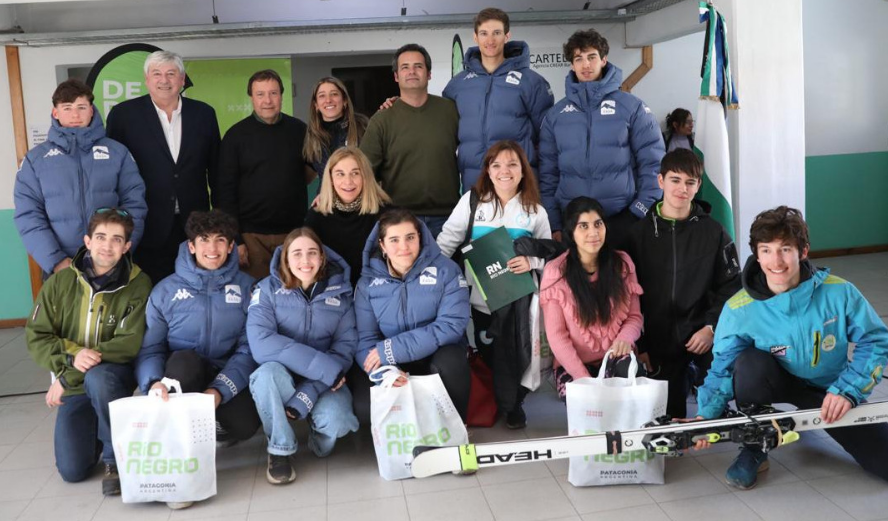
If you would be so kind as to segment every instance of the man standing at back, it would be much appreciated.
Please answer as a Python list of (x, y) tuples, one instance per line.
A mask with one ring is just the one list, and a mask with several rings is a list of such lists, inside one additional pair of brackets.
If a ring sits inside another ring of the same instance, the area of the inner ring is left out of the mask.
[(514, 140), (522, 146), (532, 166), (537, 171), (537, 148), (541, 123), (547, 111), (552, 107), (554, 100), (550, 86), (544, 78), (529, 68), (529, 46), (523, 41), (511, 41), (509, 18), (505, 12), (496, 8), (484, 8), (475, 18), (473, 39), (479, 46), (469, 48), (465, 56), (466, 70), (452, 78), (443, 92), (443, 96), (454, 101), (459, 112), (459, 149), (458, 160), (464, 193), (474, 186), (480, 173), (482, 160), (488, 148), (499, 140)]
[(459, 115), (452, 101), (428, 93), (428, 82), (431, 77), (431, 59), (425, 48), (416, 44), (407, 44), (397, 50), (392, 63), (395, 80), (399, 85), (400, 97), (388, 110), (377, 112), (371, 119), (360, 147), (367, 156), (383, 188), (392, 198), (394, 205), (411, 210), (426, 224), (435, 237), (440, 232), (444, 223), (460, 197), (458, 170), (456, 156)]
[(274, 70), (266, 69), (255, 73), (248, 81), (247, 92), (251, 99), (254, 113), (230, 127), (222, 141), (217, 200), (218, 207), (237, 219), (242, 241), (237, 247), (241, 267), (257, 280), (268, 276), (270, 263), (275, 249), (284, 242), (286, 235), (295, 228), (302, 226), (308, 208), (306, 183), (314, 179), (307, 177), (302, 151), (307, 128), (304, 122), (281, 112), (284, 87), (281, 78)]
[(210, 207), (210, 190), (215, 193), (220, 137), (215, 111), (206, 103), (181, 97), (181, 91), (185, 82), (184, 63), (179, 55), (166, 51), (156, 51), (147, 57), (144, 67), (148, 94), (122, 103), (114, 107), (107, 117), (107, 136), (124, 144), (131, 152), (145, 181), (148, 212), (143, 238), (134, 260), (150, 277), (155, 284), (173, 272), (180, 243), (186, 240), (184, 228), (186, 218), (193, 211), (207, 211)]
[(644, 102), (631, 94), (620, 91), (622, 71), (606, 59), (609, 49), (608, 41), (594, 29), (575, 32), (564, 45), (564, 56), (572, 65), (565, 82), (566, 96), (547, 112), (540, 133), (540, 188), (543, 204), (547, 210), (554, 238), (561, 240), (561, 211), (570, 201), (579, 196), (593, 197), (604, 206), (608, 237), (618, 249), (622, 249), (630, 226), (648, 213), (653, 203), (663, 195), (657, 181), (660, 162), (666, 151), (657, 122)]

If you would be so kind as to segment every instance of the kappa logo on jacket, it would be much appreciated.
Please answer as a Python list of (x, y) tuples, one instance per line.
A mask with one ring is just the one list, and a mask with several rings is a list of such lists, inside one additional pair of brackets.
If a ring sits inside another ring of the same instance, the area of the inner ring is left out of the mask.
[(173, 302), (180, 300), (185, 300), (190, 298), (194, 298), (193, 295), (184, 288), (179, 288), (176, 292), (172, 299)]
[(464, 78), (464, 81), (478, 77), (478, 75), (477, 74), (473, 72), (469, 72)]
[(388, 280), (383, 278), (374, 278), (369, 285), (369, 287), (372, 287), (384, 285), (388, 283)]
[(59, 155), (64, 155), (64, 152), (57, 148), (53, 148), (44, 155), (43, 158), (52, 157)]
[(510, 84), (519, 85), (522, 77), (522, 73), (518, 71), (508, 71), (505, 81)]
[(614, 115), (616, 111), (616, 102), (613, 100), (604, 100), (601, 102), (600, 111), (601, 115)]
[(580, 112), (578, 108), (574, 105), (572, 104), (568, 104), (559, 112), (562, 113), (576, 113)]
[(431, 266), (426, 268), (421, 272), (420, 277), (420, 285), (435, 285), (437, 281), (437, 267)]
[(226, 303), (239, 304), (242, 302), (242, 295), (240, 286), (235, 284), (230, 285), (225, 285), (225, 299)]
[(94, 160), (105, 160), (110, 159), (109, 151), (107, 146), (92, 146)]
[(293, 293), (293, 290), (282, 287), (278, 288), (275, 292), (276, 295), (289, 295)]

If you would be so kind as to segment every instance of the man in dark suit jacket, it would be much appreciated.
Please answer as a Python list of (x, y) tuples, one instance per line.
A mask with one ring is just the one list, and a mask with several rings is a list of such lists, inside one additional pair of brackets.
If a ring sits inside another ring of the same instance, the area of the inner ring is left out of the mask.
[(141, 244), (135, 254), (135, 261), (150, 277), (155, 285), (173, 272), (179, 244), (185, 240), (184, 225), (191, 211), (206, 211), (210, 209), (210, 192), (215, 193), (218, 165), (220, 134), (215, 113), (212, 107), (200, 101), (183, 98), (180, 94), (185, 82), (184, 65), (180, 56), (168, 51), (157, 51), (148, 56), (144, 68), (148, 94), (116, 105), (107, 116), (107, 135), (123, 144), (131, 151), (145, 183), (148, 214)]

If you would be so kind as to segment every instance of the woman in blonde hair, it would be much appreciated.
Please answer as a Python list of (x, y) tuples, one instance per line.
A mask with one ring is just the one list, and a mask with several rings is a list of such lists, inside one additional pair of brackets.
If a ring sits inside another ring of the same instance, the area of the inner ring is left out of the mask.
[(324, 77), (319, 80), (313, 90), (310, 103), (308, 128), (303, 147), (303, 155), (306, 161), (322, 180), (326, 165), (332, 152), (343, 146), (358, 146), (369, 121), (365, 115), (354, 113), (354, 108), (346, 88), (339, 79), (332, 77)]
[(336, 150), (330, 157), (323, 175), (329, 179), (320, 188), (316, 207), (309, 210), (304, 224), (312, 228), (324, 243), (343, 257), (351, 269), (351, 284), (356, 284), (361, 272), (363, 247), (380, 214), (386, 205), (391, 205), (391, 200), (376, 181), (368, 160), (361, 150), (353, 146), (347, 146)]

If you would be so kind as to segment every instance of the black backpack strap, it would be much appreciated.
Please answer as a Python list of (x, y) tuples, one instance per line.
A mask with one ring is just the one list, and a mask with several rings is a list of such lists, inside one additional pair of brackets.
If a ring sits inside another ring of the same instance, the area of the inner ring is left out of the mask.
[(470, 208), (469, 219), (467, 228), (463, 243), (459, 247), (457, 251), (461, 252), (464, 247), (468, 245), (471, 241), (475, 215), (479, 202), (479, 196), (473, 187), (470, 191)]

